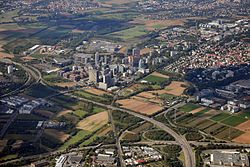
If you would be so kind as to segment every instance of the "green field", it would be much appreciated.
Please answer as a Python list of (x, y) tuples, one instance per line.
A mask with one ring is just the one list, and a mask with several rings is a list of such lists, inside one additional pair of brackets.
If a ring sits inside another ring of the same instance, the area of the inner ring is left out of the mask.
[(141, 26), (136, 26), (132, 28), (126, 29), (121, 31), (115, 32), (111, 34), (108, 35), (110, 36), (117, 37), (122, 39), (123, 40), (129, 40), (134, 38), (138, 38), (139, 37), (147, 34), (148, 32), (149, 31), (145, 30), (145, 27), (140, 25)]
[(76, 116), (77, 116), (81, 118), (82, 118), (87, 114), (89, 113), (83, 110), (79, 109), (73, 112)]
[(12, 154), (8, 155), (5, 156), (1, 157), (0, 158), (0, 162), (3, 161), (5, 161), (17, 158), (18, 156), (18, 154)]
[(90, 132), (84, 131), (80, 131), (74, 136), (73, 136), (58, 149), (63, 150), (64, 150), (68, 148), (70, 146), (77, 143), (78, 142), (83, 139), (88, 135), (90, 134)]
[(208, 108), (206, 108), (204, 109), (199, 112), (194, 114), (196, 116), (200, 116), (204, 114), (209, 111), (211, 110)]
[(94, 142), (98, 137), (97, 135), (94, 135), (92, 136), (88, 139), (84, 141), (84, 142), (79, 145), (81, 147), (87, 146)]
[(214, 121), (217, 121), (218, 122), (223, 120), (231, 116), (230, 115), (230, 114), (225, 113), (221, 113), (217, 115), (216, 115), (211, 118), (210, 119)]
[(170, 94), (161, 94), (160, 96), (162, 99), (170, 101), (175, 99), (177, 96)]
[(156, 76), (152, 75), (149, 75), (144, 78), (142, 79), (152, 84), (155, 84), (160, 85), (169, 80), (166, 78)]
[(243, 118), (250, 119), (250, 110), (246, 110), (246, 111), (239, 113), (238, 116)]
[(106, 110), (105, 109), (95, 106), (93, 108), (93, 112), (96, 113), (102, 112)]
[(199, 105), (191, 103), (188, 103), (183, 106), (179, 108), (179, 110), (185, 112), (189, 112), (196, 109), (200, 107)]
[(69, 81), (65, 79), (64, 79), (56, 74), (57, 73), (50, 73), (52, 74), (45, 75), (44, 74), (43, 79), (48, 82), (54, 83), (67, 82)]
[(19, 10), (12, 10), (14, 11), (7, 12), (3, 14), (0, 15), (0, 22), (4, 23), (5, 22), (13, 22), (13, 20), (14, 22), (13, 17), (19, 16), (18, 15)]
[(41, 84), (36, 84), (38, 85), (34, 85), (28, 89), (25, 93), (30, 96), (38, 98), (43, 98), (51, 95), (55, 93), (56, 92), (52, 90)]
[(92, 100), (103, 103), (107, 104), (111, 103), (112, 98), (110, 97), (112, 96), (105, 96), (107, 97), (102, 96), (98, 96), (84, 91), (76, 91), (74, 94), (74, 95), (84, 98), (91, 100)]
[(227, 125), (232, 126), (236, 126), (246, 121), (247, 121), (247, 119), (240, 117), (234, 116), (230, 116), (232, 117), (229, 117), (225, 119), (222, 121), (221, 122)]

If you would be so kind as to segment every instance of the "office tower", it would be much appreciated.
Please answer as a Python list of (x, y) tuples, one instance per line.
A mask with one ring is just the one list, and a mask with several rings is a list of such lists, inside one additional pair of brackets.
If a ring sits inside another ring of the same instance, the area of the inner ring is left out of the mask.
[(13, 72), (13, 66), (11, 65), (10, 64), (7, 68), (7, 73), (10, 74)]
[(95, 54), (95, 65), (97, 68), (99, 61), (99, 53), (97, 51)]
[(98, 83), (98, 77), (99, 79), (98, 72), (96, 69), (90, 69), (89, 72), (89, 82), (96, 83), (94, 84)]
[(135, 47), (132, 51), (132, 55), (135, 56), (140, 56), (140, 49), (136, 48)]

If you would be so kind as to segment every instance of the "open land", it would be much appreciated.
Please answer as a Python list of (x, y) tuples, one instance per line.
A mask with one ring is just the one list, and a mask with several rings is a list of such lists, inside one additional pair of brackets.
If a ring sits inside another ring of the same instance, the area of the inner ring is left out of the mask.
[(132, 110), (136, 112), (143, 113), (141, 114), (151, 115), (158, 112), (159, 111), (163, 109), (164, 108), (156, 104), (154, 104), (150, 102), (145, 102), (133, 99), (126, 99), (124, 100), (118, 100), (117, 102), (122, 105), (122, 107), (127, 109)]
[(176, 95), (174, 96), (179, 96), (183, 94), (183, 93), (186, 88), (181, 85), (186, 85), (186, 83), (184, 82), (174, 81), (172, 82), (171, 83), (171, 84), (165, 87), (166, 91), (166, 93)]
[(169, 78), (169, 76), (162, 74), (158, 72), (153, 72), (151, 75), (164, 78)]
[(136, 18), (136, 19), (131, 22), (134, 23), (141, 24), (145, 25), (146, 29), (150, 31), (157, 29), (160, 29), (165, 28), (171, 26), (175, 26), (184, 25), (185, 21), (185, 19), (174, 19), (168, 20), (170, 19), (162, 20), (151, 20), (140, 18)]
[(172, 81), (170, 85), (166, 86), (164, 89), (151, 91), (149, 92), (156, 93), (157, 93), (161, 95), (162, 94), (171, 94), (176, 96), (180, 96), (183, 95), (184, 91), (186, 88), (182, 86), (187, 84), (184, 82), (176, 81)]
[(106, 91), (94, 88), (90, 87), (92, 88), (83, 89), (87, 92), (90, 93), (97, 95), (101, 95), (108, 94), (108, 92), (106, 92)]
[(80, 129), (93, 132), (94, 131), (100, 128), (104, 125), (108, 123), (108, 112), (104, 111), (106, 112), (101, 112), (94, 115), (88, 117), (84, 119), (77, 124), (77, 128)]
[(70, 135), (58, 130), (54, 129), (47, 129), (46, 128), (45, 133), (53, 138), (58, 140), (63, 143), (64, 142), (70, 137)]

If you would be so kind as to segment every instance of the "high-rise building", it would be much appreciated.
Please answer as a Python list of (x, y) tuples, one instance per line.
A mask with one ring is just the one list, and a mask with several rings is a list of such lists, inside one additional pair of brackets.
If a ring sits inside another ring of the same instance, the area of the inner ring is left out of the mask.
[(132, 55), (135, 56), (140, 56), (140, 49), (136, 48), (135, 47), (132, 51)]
[(97, 68), (99, 61), (99, 53), (97, 51), (95, 54), (95, 65)]
[(7, 73), (9, 74), (13, 73), (13, 66), (11, 65), (10, 64), (7, 68)]
[(140, 59), (138, 65), (139, 70), (140, 69), (144, 69), (145, 67), (144, 60), (142, 59)]
[(105, 55), (104, 60), (104, 64), (107, 64), (108, 63), (108, 59), (107, 55)]
[(98, 72), (96, 69), (89, 69), (89, 82), (94, 83), (94, 84), (98, 83), (98, 77), (99, 79)]

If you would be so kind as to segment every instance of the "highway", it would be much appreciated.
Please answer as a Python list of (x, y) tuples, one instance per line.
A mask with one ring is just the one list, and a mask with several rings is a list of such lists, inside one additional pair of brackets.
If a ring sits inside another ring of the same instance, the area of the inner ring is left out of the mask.
[[(192, 150), (192, 148), (185, 138), (182, 136), (178, 134), (170, 128), (168, 127), (164, 124), (155, 120), (154, 119), (144, 115), (125, 109), (116, 107), (111, 105), (107, 105), (90, 100), (75, 96), (74, 96), (70, 94), (66, 91), (67, 92), (62, 92), (55, 95), (50, 96), (55, 96), (61, 94), (65, 94), (65, 93), (75, 98), (77, 98), (83, 101), (91, 102), (92, 103), (103, 107), (108, 109), (109, 110), (115, 110), (123, 112), (125, 112), (134, 116), (142, 119), (151, 123), (156, 126), (165, 131), (174, 137), (177, 143), (181, 146), (184, 153), (185, 159), (185, 166), (188, 167), (195, 167), (195, 155)], [(32, 76), (35, 80), (35, 81), (32, 85), (38, 83), (40, 83), (46, 86), (48, 86), (43, 81), (40, 73), (38, 70), (31, 66), (25, 66), (16, 63), (17, 65), (21, 65), (22, 69), (23, 68), (29, 73), (30, 77)], [(118, 149), (118, 155), (120, 160), (121, 166), (124, 166), (122, 159), (122, 151), (119, 139), (116, 133), (115, 133), (117, 149)], [(18, 93), (23, 89), (18, 89), (11, 93)], [(111, 115), (111, 125), (112, 123), (113, 125), (112, 117)], [(113, 130), (115, 128), (112, 124)]]
[(68, 95), (72, 97), (77, 98), (80, 100), (88, 102), (101, 106), (110, 110), (115, 110), (128, 113), (129, 114), (142, 119), (146, 121), (151, 123), (161, 129), (165, 131), (174, 137), (176, 141), (182, 148), (185, 158), (185, 167), (195, 167), (196, 165), (195, 155), (192, 149), (192, 148), (186, 139), (182, 136), (178, 134), (170, 128), (164, 124), (149, 117), (132, 111), (126, 109), (115, 107), (110, 105), (106, 105), (101, 103), (96, 102), (92, 100), (85, 99), (80, 97), (69, 94)]
[[(116, 130), (114, 121), (113, 119), (112, 110), (109, 109), (108, 111), (109, 115), (109, 117), (113, 131), (115, 139), (116, 139), (116, 144), (118, 156), (119, 162), (119, 166), (123, 167), (127, 166), (126, 165), (123, 159), (123, 153), (120, 141), (120, 137)], [(120, 90), (115, 94), (115, 95), (112, 101), (111, 106), (113, 106), (114, 105), (117, 98)]]

